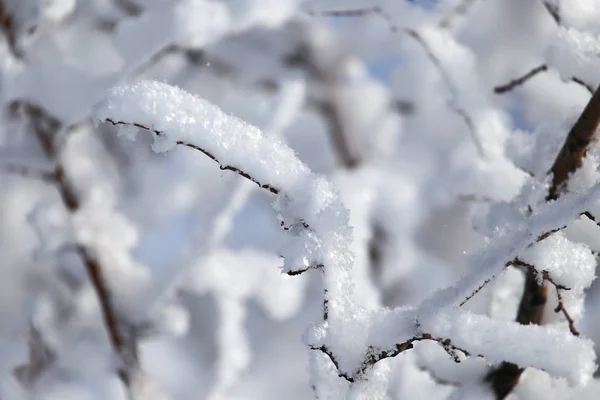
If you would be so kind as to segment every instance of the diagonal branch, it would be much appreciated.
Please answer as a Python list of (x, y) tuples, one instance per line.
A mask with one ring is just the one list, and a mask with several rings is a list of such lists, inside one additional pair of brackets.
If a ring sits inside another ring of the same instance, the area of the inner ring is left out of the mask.
[[(111, 345), (122, 364), (118, 369), (118, 374), (124, 385), (130, 390), (134, 372), (137, 367), (137, 351), (134, 344), (129, 343), (120, 325), (117, 311), (110, 298), (110, 293), (102, 272), (102, 267), (99, 261), (92, 251), (84, 246), (78, 245), (76, 250), (86, 268), (89, 277), (98, 297), (100, 309)], [(81, 202), (78, 194), (69, 180), (54, 143), (55, 134), (62, 128), (62, 123), (57, 119), (38, 106), (27, 102), (20, 102), (16, 104), (21, 106), (27, 116), (38, 139), (42, 149), (48, 159), (54, 162), (55, 166), (52, 176), (66, 209), (71, 215), (76, 213), (81, 207)]]
[(505, 84), (494, 87), (494, 93), (499, 94), (503, 94), (512, 90), (518, 86), (522, 85), (529, 80), (537, 75), (542, 72), (546, 72), (548, 70), (548, 66), (545, 64), (536, 67), (532, 69), (528, 72), (520, 77), (514, 79)]
[(575, 336), (580, 336), (579, 331), (575, 328), (574, 320), (566, 309), (563, 301), (562, 294), (560, 290), (570, 290), (566, 288), (561, 289), (559, 286), (555, 285), (558, 302), (557, 306), (554, 310), (556, 313), (561, 312), (567, 321), (571, 332)]
[[(565, 190), (565, 184), (569, 176), (580, 167), (584, 156), (591, 145), (597, 139), (596, 134), (600, 119), (600, 86), (594, 93), (577, 121), (568, 134), (561, 150), (557, 156), (553, 165), (549, 172), (553, 174), (552, 181), (546, 200), (551, 201), (556, 200)], [(526, 325), (531, 324), (540, 324), (547, 299), (548, 290), (545, 284), (539, 285), (535, 273), (529, 268), (526, 273), (526, 282), (516, 318), (519, 323)], [(486, 380), (492, 388), (497, 399), (504, 399), (518, 383), (524, 369), (514, 364), (505, 362), (488, 373)], [(560, 307), (560, 311), (565, 307)]]
[(443, 66), (440, 60), (435, 54), (427, 42), (417, 31), (408, 28), (404, 28), (403, 31), (417, 42), (422, 47), (430, 61), (436, 67), (447, 87), (450, 93), (452, 100), (449, 104), (450, 109), (461, 118), (462, 118), (470, 133), (471, 137), (480, 156), (484, 155), (483, 147), (477, 134), (477, 130), (471, 117), (466, 110), (457, 104), (458, 92), (455, 84), (446, 70)]
[(348, 17), (361, 16), (371, 14), (377, 14), (387, 22), (390, 32), (394, 33), (403, 32), (415, 40), (423, 49), (429, 59), (439, 72), (450, 93), (451, 101), (448, 105), (449, 109), (461, 118), (464, 122), (468, 129), (475, 146), (480, 156), (484, 155), (483, 147), (480, 140), (477, 135), (476, 127), (471, 117), (464, 108), (456, 104), (458, 95), (458, 91), (454, 83), (446, 70), (427, 42), (416, 30), (409, 28), (399, 28), (388, 14), (383, 11), (380, 7), (375, 6), (366, 8), (350, 10), (330, 10), (325, 12), (321, 11), (321, 15), (340, 17)]
[(555, 5), (548, 1), (543, 1), (543, 4), (545, 8), (556, 23), (558, 25), (562, 24), (561, 23), (561, 17), (559, 12), (559, 8), (558, 4)]
[(570, 174), (577, 170), (581, 166), (582, 161), (591, 145), (597, 140), (596, 132), (600, 123), (600, 86), (591, 97), (582, 113), (568, 134), (564, 143), (550, 171), (549, 172), (553, 174), (552, 181), (547, 200), (555, 200), (564, 190), (564, 186)]

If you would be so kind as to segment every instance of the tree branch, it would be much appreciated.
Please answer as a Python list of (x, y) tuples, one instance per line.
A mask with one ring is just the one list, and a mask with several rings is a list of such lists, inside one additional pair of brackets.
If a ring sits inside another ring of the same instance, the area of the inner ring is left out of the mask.
[(494, 87), (494, 93), (499, 94), (503, 94), (514, 89), (515, 88), (522, 85), (526, 82), (540, 73), (548, 70), (548, 66), (545, 64), (536, 67), (532, 69), (528, 72), (522, 76), (514, 79), (505, 84)]
[[(91, 250), (82, 245), (77, 245), (76, 250), (86, 268), (90, 280), (98, 298), (100, 309), (112, 348), (122, 364), (118, 368), (118, 374), (121, 380), (128, 390), (130, 390), (134, 371), (137, 366), (137, 351), (134, 344), (128, 343), (119, 323), (118, 313), (111, 301), (108, 286), (102, 274), (102, 266)], [(18, 102), (17, 105), (21, 107), (29, 118), (32, 127), (47, 158), (55, 164), (55, 168), (52, 174), (56, 187), (69, 214), (74, 215), (81, 207), (81, 202), (78, 194), (67, 177), (66, 172), (54, 144), (54, 138), (63, 125), (58, 119), (49, 114), (39, 106), (26, 102)]]
[(570, 314), (566, 309), (563, 302), (561, 290), (567, 291), (571, 289), (563, 285), (556, 283), (549, 275), (547, 271), (541, 271), (536, 270), (534, 266), (530, 264), (526, 263), (519, 259), (515, 259), (512, 263), (512, 265), (523, 267), (531, 271), (534, 275), (539, 276), (541, 275), (542, 279), (550, 283), (555, 287), (558, 301), (557, 307), (555, 308), (555, 312), (562, 312), (564, 316), (568, 323), (570, 331), (574, 336), (579, 336), (580, 334), (574, 325), (574, 321)]
[(0, 0), (0, 30), (4, 31), (9, 48), (13, 55), (18, 58), (22, 58), (22, 55), (17, 45), (16, 29), (13, 18), (9, 13), (6, 5), (4, 4), (5, 0)]
[(548, 1), (543, 1), (543, 5), (550, 15), (553, 18), (557, 25), (561, 25), (561, 19), (559, 11), (559, 6), (553, 4)]
[(552, 167), (549, 172), (553, 174), (552, 182), (547, 199), (548, 201), (557, 199), (560, 193), (564, 190), (564, 186), (570, 174), (577, 170), (581, 165), (584, 158), (589, 148), (597, 139), (596, 133), (597, 129), (600, 124), (600, 86), (591, 97), (582, 113), (568, 134), (563, 146), (558, 154)]
[[(551, 169), (552, 181), (546, 201), (556, 200), (565, 189), (565, 184), (569, 176), (581, 166), (582, 160), (590, 146), (596, 139), (596, 133), (600, 120), (600, 86), (594, 93), (577, 121), (568, 134), (561, 150), (557, 156)], [(524, 290), (519, 307), (516, 320), (523, 325), (534, 324), (540, 324), (547, 299), (548, 290), (545, 284), (538, 285), (535, 272), (528, 268), (526, 272), (526, 280)], [(504, 362), (497, 368), (490, 371), (486, 377), (486, 381), (490, 384), (497, 399), (504, 399), (513, 389), (517, 385), (523, 369), (514, 364)], [(562, 297), (560, 300), (558, 311), (563, 311), (562, 302)], [(574, 328), (570, 332), (577, 332)], [(569, 314), (567, 321), (571, 319)]]
[[(234, 172), (243, 177), (258, 185), (260, 188), (265, 189), (274, 194), (278, 194), (280, 190), (268, 184), (260, 183), (258, 180), (242, 170), (236, 167), (221, 164), (219, 160), (212, 154), (206, 150), (196, 145), (182, 141), (177, 141), (177, 145), (179, 145), (196, 150), (202, 153), (218, 164), (221, 170), (228, 170)], [(115, 121), (111, 119), (104, 120), (114, 125), (119, 125), (132, 126), (149, 131), (150, 132), (157, 136), (164, 135), (163, 132), (155, 130), (151, 128), (138, 123), (133, 122)]]
[(328, 356), (338, 371), (338, 376), (343, 378), (348, 382), (353, 383), (363, 377), (367, 371), (371, 368), (378, 362), (384, 359), (396, 357), (403, 352), (413, 348), (413, 343), (419, 341), (429, 340), (437, 342), (456, 363), (461, 363), (461, 358), (457, 352), (461, 352), (467, 357), (471, 356), (468, 352), (453, 345), (450, 339), (437, 338), (428, 333), (423, 333), (422, 335), (414, 337), (400, 344), (396, 344), (394, 349), (388, 350), (377, 351), (373, 348), (370, 348), (361, 367), (358, 370), (351, 374), (339, 372), (339, 364), (335, 356), (329, 348), (324, 345), (317, 347), (312, 345), (309, 349), (320, 351)]

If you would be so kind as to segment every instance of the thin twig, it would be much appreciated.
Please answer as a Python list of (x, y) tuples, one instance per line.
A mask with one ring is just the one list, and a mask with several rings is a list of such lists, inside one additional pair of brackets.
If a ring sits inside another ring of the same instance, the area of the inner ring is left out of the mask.
[(437, 338), (428, 333), (423, 333), (395, 346), (394, 349), (386, 350), (377, 350), (373, 348), (369, 349), (365, 360), (358, 370), (351, 374), (345, 373), (340, 371), (339, 364), (335, 356), (329, 348), (324, 345), (318, 346), (310, 346), (311, 350), (320, 351), (328, 356), (338, 371), (338, 376), (343, 378), (350, 383), (362, 378), (370, 368), (383, 359), (396, 357), (403, 352), (413, 348), (413, 343), (419, 341), (429, 340), (437, 342), (456, 363), (461, 363), (461, 358), (457, 352), (460, 352), (469, 357), (470, 353), (452, 344), (450, 339)]
[(552, 175), (552, 183), (546, 200), (553, 200), (557, 199), (564, 186), (570, 174), (579, 168), (589, 148), (597, 139), (596, 132), (600, 123), (600, 86), (593, 94), (577, 121), (569, 132), (563, 145), (550, 171)]
[(552, 279), (547, 271), (538, 271), (534, 266), (519, 259), (515, 259), (512, 263), (512, 265), (523, 267), (528, 269), (536, 275), (539, 276), (541, 275), (542, 279), (550, 283), (555, 287), (558, 301), (558, 305), (555, 309), (555, 312), (562, 312), (568, 323), (570, 331), (574, 336), (579, 336), (580, 334), (576, 328), (573, 319), (570, 314), (566, 309), (563, 302), (562, 295), (561, 291), (567, 291), (571, 289), (563, 285), (558, 283)]
[(574, 77), (570, 80), (573, 82), (578, 84), (582, 86), (592, 95), (594, 94), (594, 88), (590, 85), (586, 83), (581, 79), (576, 77)]
[(454, 83), (439, 59), (435, 54), (427, 42), (417, 31), (405, 27), (402, 31), (419, 43), (424, 50), (429, 59), (439, 72), (447, 87), (453, 100), (449, 104), (450, 109), (462, 118), (469, 131), (471, 137), (480, 156), (484, 156), (485, 155), (483, 147), (477, 133), (477, 130), (472, 119), (465, 109), (456, 104), (458, 99), (458, 91)]
[(362, 368), (358, 371), (358, 375), (361, 375), (365, 373), (369, 367), (371, 367), (383, 359), (396, 357), (396, 356), (405, 351), (413, 348), (413, 343), (419, 341), (429, 340), (437, 342), (452, 359), (456, 363), (461, 363), (461, 358), (457, 352), (461, 352), (467, 357), (471, 356), (469, 352), (452, 344), (451, 339), (435, 337), (428, 333), (422, 333), (421, 335), (413, 337), (405, 342), (398, 344), (396, 344), (394, 349), (376, 352), (371, 348), (365, 361)]
[(522, 85), (530, 79), (534, 77), (540, 73), (548, 70), (548, 66), (545, 64), (536, 67), (532, 69), (521, 77), (514, 79), (509, 82), (505, 84), (494, 87), (494, 93), (499, 94), (503, 94), (514, 89), (515, 88)]
[(336, 358), (333, 353), (329, 350), (327, 346), (323, 345), (318, 347), (311, 346), (310, 348), (311, 350), (320, 351), (324, 354), (327, 355), (334, 365), (336, 369), (338, 372), (338, 376), (345, 379), (347, 381), (353, 384), (354, 380), (355, 379), (351, 376), (347, 374), (340, 372), (339, 365), (339, 364)]
[(579, 332), (576, 328), (574, 323), (574, 319), (570, 315), (570, 313), (566, 310), (559, 287), (555, 285), (556, 292), (558, 301), (558, 304), (554, 311), (557, 313), (561, 312), (567, 321), (571, 332), (575, 336), (580, 336)]
[(470, 295), (466, 296), (463, 300), (459, 305), (460, 308), (484, 288), (488, 283), (492, 281), (493, 277), (490, 277), (480, 284), (480, 286), (475, 289)]
[[(268, 184), (263, 184), (246, 172), (236, 167), (228, 165), (224, 165), (210, 152), (194, 144), (182, 141), (177, 141), (176, 144), (196, 150), (202, 153), (218, 164), (221, 170), (228, 170), (234, 172), (258, 185), (259, 187), (267, 190), (274, 194), (279, 194), (280, 190)], [(162, 131), (155, 130), (142, 124), (133, 122), (117, 121), (110, 119), (105, 119), (105, 121), (115, 125), (121, 125), (132, 126), (149, 131), (157, 136), (165, 136)]]

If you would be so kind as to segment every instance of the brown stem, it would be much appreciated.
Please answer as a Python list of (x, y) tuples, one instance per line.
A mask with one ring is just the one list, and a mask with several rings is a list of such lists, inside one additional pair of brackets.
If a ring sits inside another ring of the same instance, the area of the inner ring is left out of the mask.
[(568, 176), (579, 168), (590, 146), (597, 138), (595, 134), (600, 122), (600, 86), (594, 93), (577, 121), (570, 131), (550, 171), (553, 175), (552, 183), (546, 200), (555, 200), (564, 189)]
[[(119, 366), (118, 374), (123, 383), (129, 390), (135, 367), (137, 363), (137, 352), (134, 345), (128, 343), (121, 329), (117, 312), (111, 301), (108, 286), (102, 274), (102, 267), (99, 261), (92, 251), (83, 245), (77, 246), (77, 252), (86, 268), (89, 277), (98, 297), (101, 312), (112, 348), (118, 356), (122, 365)], [(53, 180), (67, 210), (72, 215), (79, 211), (81, 204), (79, 196), (69, 180), (54, 144), (54, 139), (62, 124), (58, 119), (50, 115), (40, 107), (26, 102), (18, 103), (29, 118), (40, 145), (47, 158), (55, 163), (55, 168), (52, 174)]]
[(300, 68), (313, 78), (324, 93), (323, 98), (316, 101), (317, 109), (324, 118), (328, 126), (332, 144), (338, 160), (342, 167), (349, 169), (355, 168), (360, 163), (360, 159), (352, 145), (352, 137), (349, 133), (349, 127), (344, 118), (345, 111), (338, 98), (339, 89), (344, 79), (341, 73), (341, 68), (347, 57), (344, 53), (333, 61), (325, 61), (328, 57), (318, 45), (307, 39), (295, 52), (286, 58), (286, 62), (291, 66)]
[(10, 50), (15, 57), (19, 58), (23, 57), (17, 45), (17, 41), (16, 28), (14, 24), (14, 19), (10, 14), (4, 0), (0, 0), (0, 30), (4, 31), (7, 41)]

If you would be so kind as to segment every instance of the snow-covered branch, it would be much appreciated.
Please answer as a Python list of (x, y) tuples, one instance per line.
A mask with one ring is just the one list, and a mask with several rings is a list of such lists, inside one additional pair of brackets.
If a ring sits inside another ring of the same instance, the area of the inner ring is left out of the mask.
[[(329, 184), (314, 175), (284, 145), (273, 139), (266, 139), (258, 129), (222, 112), (219, 108), (178, 88), (156, 82), (141, 82), (111, 89), (105, 98), (95, 109), (94, 118), (99, 121), (121, 122), (128, 121), (126, 125), (154, 131), (154, 151), (167, 151), (179, 144), (190, 146), (249, 176), (253, 182), (269, 182), (267, 187), (278, 187), (276, 208), (284, 217), (301, 223), (298, 227), (289, 230), (299, 236), (290, 251), (284, 251), (284, 271), (293, 273), (313, 265), (324, 266), (327, 310), (327, 319), (307, 336), (306, 341), (310, 348), (325, 353), (334, 364), (340, 376), (351, 382), (364, 379), (378, 361), (398, 354), (410, 348), (414, 341), (429, 339), (437, 341), (449, 349), (459, 346), (467, 353), (482, 355), (491, 361), (506, 361), (525, 366), (533, 366), (567, 378), (574, 384), (586, 384), (595, 368), (592, 343), (561, 331), (496, 321), (489, 318), (453, 309), (485, 282), (502, 271), (506, 264), (517, 257), (534, 244), (567, 225), (600, 199), (600, 184), (583, 195), (570, 195), (540, 207), (538, 212), (511, 231), (501, 233), (471, 262), (478, 266), (453, 286), (437, 292), (414, 309), (396, 310), (382, 319), (361, 308), (354, 300), (350, 275), (353, 259), (347, 244), (349, 230), (343, 207)], [(533, 360), (529, 357), (532, 347), (537, 353), (554, 347), (556, 342), (564, 342), (573, 361), (565, 366), (562, 351), (553, 352), (552, 356)], [(347, 342), (349, 332), (354, 332), (352, 342)], [(355, 338), (364, 336), (362, 346)]]

